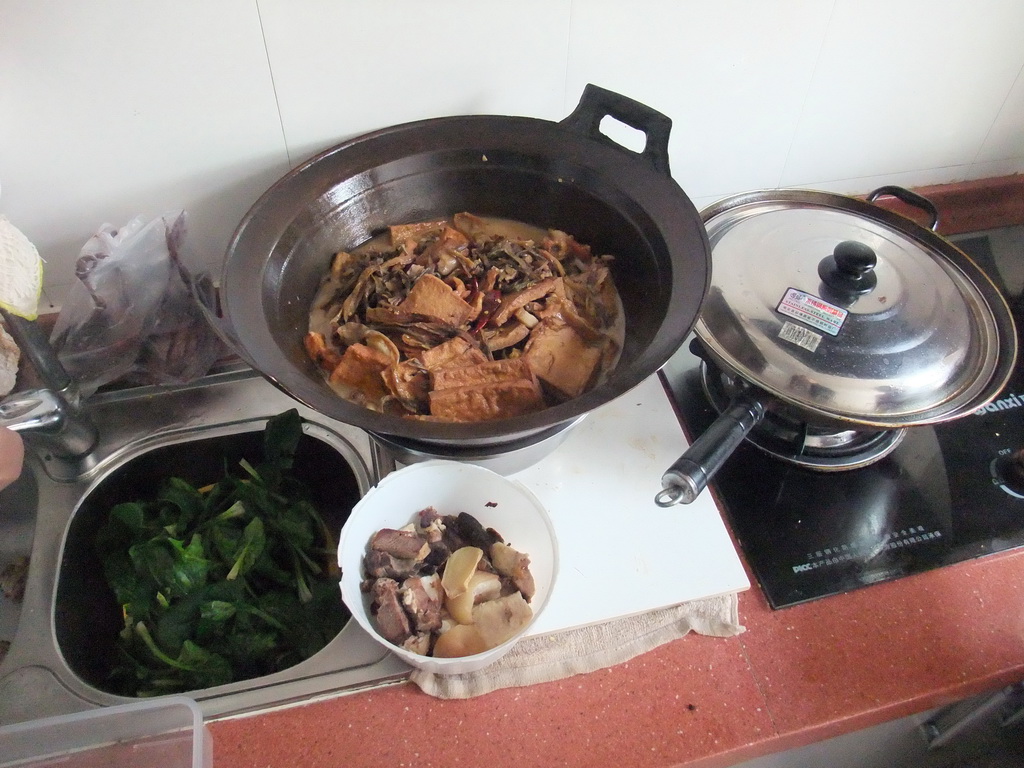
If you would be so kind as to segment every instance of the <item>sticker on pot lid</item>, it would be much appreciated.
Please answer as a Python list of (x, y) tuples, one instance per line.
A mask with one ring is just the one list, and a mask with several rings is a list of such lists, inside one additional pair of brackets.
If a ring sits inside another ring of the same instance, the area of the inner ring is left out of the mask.
[(822, 339), (822, 335), (804, 327), (788, 321), (785, 321), (778, 334), (780, 339), (793, 343), (812, 352), (816, 351)]
[(829, 303), (814, 295), (789, 287), (776, 308), (778, 312), (825, 332), (832, 336), (837, 336), (849, 314), (847, 310)]

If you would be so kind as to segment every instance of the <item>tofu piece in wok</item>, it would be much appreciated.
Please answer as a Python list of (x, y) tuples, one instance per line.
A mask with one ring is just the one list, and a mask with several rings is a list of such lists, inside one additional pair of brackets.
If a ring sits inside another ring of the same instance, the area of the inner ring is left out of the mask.
[(539, 384), (528, 363), (521, 358), (486, 362), (477, 365), (438, 369), (433, 372), (434, 387), (430, 394), (430, 408), (432, 416), (450, 421), (482, 421), (513, 417), (539, 410), (545, 405)]
[(455, 327), (463, 325), (471, 315), (473, 310), (451, 287), (433, 274), (428, 273), (420, 276), (398, 308), (401, 312), (424, 316)]
[(585, 391), (596, 376), (601, 363), (604, 350), (602, 345), (589, 344), (575, 329), (559, 320), (552, 318), (544, 321), (533, 331), (524, 351), (524, 356), (537, 377), (565, 398), (575, 398)]

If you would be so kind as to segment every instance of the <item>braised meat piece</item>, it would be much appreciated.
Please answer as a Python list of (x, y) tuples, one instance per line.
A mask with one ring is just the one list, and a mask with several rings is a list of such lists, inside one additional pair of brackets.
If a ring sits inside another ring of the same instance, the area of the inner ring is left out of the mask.
[(433, 530), (444, 530), (443, 517), (434, 507), (430, 506), (423, 509), (417, 514), (417, 524), (420, 529), (424, 531)]
[(519, 592), (521, 592), (527, 601), (531, 600), (536, 591), (533, 577), (529, 567), (530, 561), (528, 555), (519, 552), (502, 542), (497, 542), (490, 547), (491, 561), (495, 569), (504, 576), (508, 577)]
[(432, 643), (432, 635), (429, 631), (424, 633), (416, 634), (409, 637), (401, 646), (404, 649), (420, 655), (429, 655)]
[(501, 539), (497, 533), (490, 529), (485, 529), (475, 517), (467, 513), (463, 512), (457, 515), (454, 520), (454, 526), (467, 545), (475, 546), (489, 553), (492, 545)]
[(429, 544), (426, 539), (413, 531), (389, 529), (385, 528), (378, 531), (371, 540), (370, 545), (372, 549), (381, 551), (401, 559), (407, 559), (422, 560), (429, 552)]
[(431, 567), (436, 569), (442, 567), (452, 551), (443, 541), (440, 540), (435, 542), (431, 542), (430, 548), (430, 552), (424, 560), (424, 566)]
[(375, 616), (378, 628), (384, 638), (397, 645), (402, 645), (412, 633), (411, 624), (399, 598), (399, 585), (394, 579), (386, 578), (376, 579), (370, 590), (371, 604), (371, 613)]
[(364, 561), (367, 575), (373, 578), (382, 578), (403, 579), (418, 572), (422, 561), (411, 559), (401, 559), (382, 551), (371, 549), (367, 554)]
[(443, 592), (440, 577), (435, 574), (430, 576), (411, 578), (406, 579), (402, 584), (400, 592), (402, 604), (412, 621), (416, 633), (429, 632), (440, 628), (442, 620)]

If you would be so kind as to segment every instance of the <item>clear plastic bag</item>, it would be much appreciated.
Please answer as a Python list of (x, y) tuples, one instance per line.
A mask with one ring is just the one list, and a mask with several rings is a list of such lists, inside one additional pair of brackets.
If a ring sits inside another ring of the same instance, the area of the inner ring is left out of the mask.
[(76, 282), (58, 316), (51, 335), (51, 343), (64, 367), (77, 383), (83, 396), (88, 396), (102, 386), (116, 382), (136, 384), (172, 384), (189, 382), (207, 373), (215, 361), (227, 350), (207, 321), (192, 292), (211, 290), (208, 276), (191, 277), (181, 258), (186, 232), (186, 213), (177, 211), (146, 223), (138, 217), (118, 229), (106, 223), (83, 247), (76, 265)]

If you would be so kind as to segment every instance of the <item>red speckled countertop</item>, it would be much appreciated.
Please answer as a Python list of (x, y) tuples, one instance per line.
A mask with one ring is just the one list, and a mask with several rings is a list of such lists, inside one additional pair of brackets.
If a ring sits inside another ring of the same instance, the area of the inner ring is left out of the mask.
[(959, 564), (774, 612), (756, 587), (740, 595), (740, 618), (748, 631), (727, 640), (690, 635), (615, 667), (546, 684), (499, 691), (472, 700), (444, 701), (431, 698), (409, 683), (255, 716), (211, 723), (216, 768), (310, 768), (344, 766), (580, 766), (729, 766), (746, 759), (817, 741), (931, 708), (1024, 679), (1024, 551), (1019, 550)]
[[(255, 716), (211, 722), (216, 768), (310, 768), (503, 766), (610, 766), (718, 768), (891, 720), (1024, 680), (1024, 549), (970, 561), (773, 612), (756, 585), (740, 595), (740, 619), (748, 631), (728, 639), (690, 635), (615, 667), (542, 685), (499, 691), (463, 702), (435, 700), (408, 683)], [(918, 190), (940, 208), (945, 235), (1024, 223), (1024, 176), (1014, 176)]]

